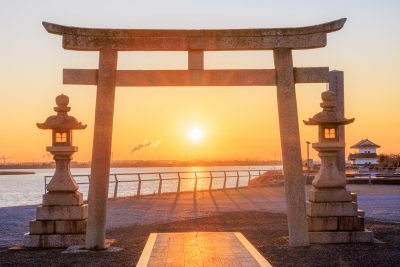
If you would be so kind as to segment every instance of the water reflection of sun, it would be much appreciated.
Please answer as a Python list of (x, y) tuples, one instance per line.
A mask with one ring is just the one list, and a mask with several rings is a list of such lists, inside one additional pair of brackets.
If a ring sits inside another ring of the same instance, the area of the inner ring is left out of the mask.
[[(195, 185), (197, 189), (198, 190), (206, 190), (209, 186), (210, 181), (209, 176), (210, 178), (210, 174), (209, 172), (205, 172), (206, 168), (201, 166), (192, 166), (187, 169), (188, 173), (182, 174), (182, 177), (187, 179), (183, 179), (182, 183), (183, 187), (181, 188), (186, 191), (190, 191), (194, 190)], [(197, 186), (196, 183), (196, 175), (197, 177)]]

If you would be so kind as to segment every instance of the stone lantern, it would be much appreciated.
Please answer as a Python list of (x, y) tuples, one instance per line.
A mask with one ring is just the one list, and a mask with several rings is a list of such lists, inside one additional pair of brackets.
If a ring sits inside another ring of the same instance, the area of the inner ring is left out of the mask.
[(346, 184), (346, 181), (344, 173), (339, 172), (336, 160), (338, 152), (345, 147), (344, 140), (339, 140), (338, 133), (338, 126), (352, 123), (355, 119), (348, 119), (339, 116), (335, 109), (336, 107), (336, 96), (334, 92), (326, 91), (321, 94), (323, 102), (319, 105), (323, 108), (323, 111), (316, 114), (313, 118), (309, 118), (309, 120), (303, 122), (307, 125), (317, 125), (319, 129), (319, 143), (312, 143), (312, 147), (319, 152), (319, 156), (321, 159), (321, 166), (320, 170), (312, 183), (315, 188), (344, 188)]
[(319, 142), (311, 144), (319, 153), (321, 161), (321, 166), (319, 171), (312, 183), (312, 188), (309, 193), (308, 200), (306, 205), (307, 211), (310, 243), (339, 243), (362, 242), (373, 242), (373, 233), (364, 229), (364, 224), (363, 211), (358, 210), (357, 200), (357, 196), (346, 190), (346, 182), (345, 173), (338, 171), (337, 160), (338, 152), (345, 147), (344, 140), (340, 140), (338, 133), (338, 126), (352, 123), (354, 119), (347, 119), (339, 115), (336, 109), (336, 96), (334, 92), (326, 91), (322, 93), (322, 101), (321, 106), (324, 110), (318, 113), (308, 120), (303, 122), (307, 125), (316, 125), (319, 129)]
[(52, 146), (47, 147), (47, 151), (54, 155), (54, 159), (56, 162), (56, 168), (55, 173), (48, 185), (47, 188), (49, 192), (75, 192), (78, 190), (78, 186), (71, 175), (70, 170), (70, 162), (74, 153), (78, 151), (77, 147), (72, 145), (72, 131), (85, 129), (87, 126), (78, 121), (73, 116), (69, 116), (67, 112), (72, 108), (68, 107), (69, 100), (68, 96), (62, 94), (56, 97), (56, 101), (57, 107), (53, 108), (58, 114), (48, 117), (44, 123), (37, 123), (37, 127), (41, 129), (48, 129), (52, 130)]
[(24, 245), (28, 247), (67, 247), (71, 245), (78, 245), (84, 243), (87, 217), (87, 204), (83, 205), (83, 198), (82, 193), (78, 192), (78, 186), (71, 174), (70, 169), (70, 164), (73, 154), (78, 151), (77, 147), (73, 145), (72, 140), (73, 130), (81, 130), (87, 127), (72, 116), (69, 116), (70, 107), (68, 107), (69, 100), (68, 96), (62, 94), (56, 97), (56, 102), (57, 106), (54, 109), (58, 114), (48, 117), (44, 123), (37, 123), (38, 128), (52, 130), (52, 146), (47, 147), (47, 151), (53, 155), (56, 163), (56, 169), (54, 175), (47, 186), (48, 192), (43, 195), (42, 205), (37, 207), (36, 220), (30, 221), (30, 232), (25, 235)]

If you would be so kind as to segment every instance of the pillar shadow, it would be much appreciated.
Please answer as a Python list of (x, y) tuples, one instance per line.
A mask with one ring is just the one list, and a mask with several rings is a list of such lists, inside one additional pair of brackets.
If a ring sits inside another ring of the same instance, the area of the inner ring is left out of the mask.
[(175, 197), (173, 201), (169, 211), (168, 214), (168, 219), (171, 219), (175, 213), (176, 207), (177, 207), (177, 203), (180, 197), (180, 193), (176, 193)]
[(214, 196), (212, 191), (210, 192), (209, 193), (210, 197), (215, 209), (216, 209), (219, 214), (221, 211), (219, 206)]
[[(227, 190), (223, 190), (223, 192), (225, 195), (236, 208), (240, 211), (242, 210), (242, 209), (238, 204), (227, 192)], [(235, 190), (233, 191), (238, 191), (236, 190)]]

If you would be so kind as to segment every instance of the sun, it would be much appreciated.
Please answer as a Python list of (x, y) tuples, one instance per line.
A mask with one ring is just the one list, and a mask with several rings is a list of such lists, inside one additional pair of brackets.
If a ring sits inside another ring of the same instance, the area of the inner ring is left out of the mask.
[(198, 127), (195, 127), (190, 129), (188, 134), (189, 138), (192, 141), (196, 141), (194, 142), (200, 141), (203, 137), (203, 131), (202, 129)]

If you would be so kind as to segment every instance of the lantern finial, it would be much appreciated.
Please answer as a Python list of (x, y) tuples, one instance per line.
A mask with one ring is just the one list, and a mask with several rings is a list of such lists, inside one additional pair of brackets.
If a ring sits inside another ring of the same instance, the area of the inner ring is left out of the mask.
[(69, 97), (63, 94), (56, 96), (56, 101), (57, 107), (54, 107), (54, 111), (55, 111), (60, 115), (67, 115), (67, 112), (69, 112), (71, 108), (69, 106), (68, 108), (69, 101)]
[(334, 111), (334, 110), (336, 107), (336, 95), (334, 92), (330, 91), (324, 91), (321, 95), (321, 96), (323, 102), (319, 105), (323, 108), (324, 111)]

